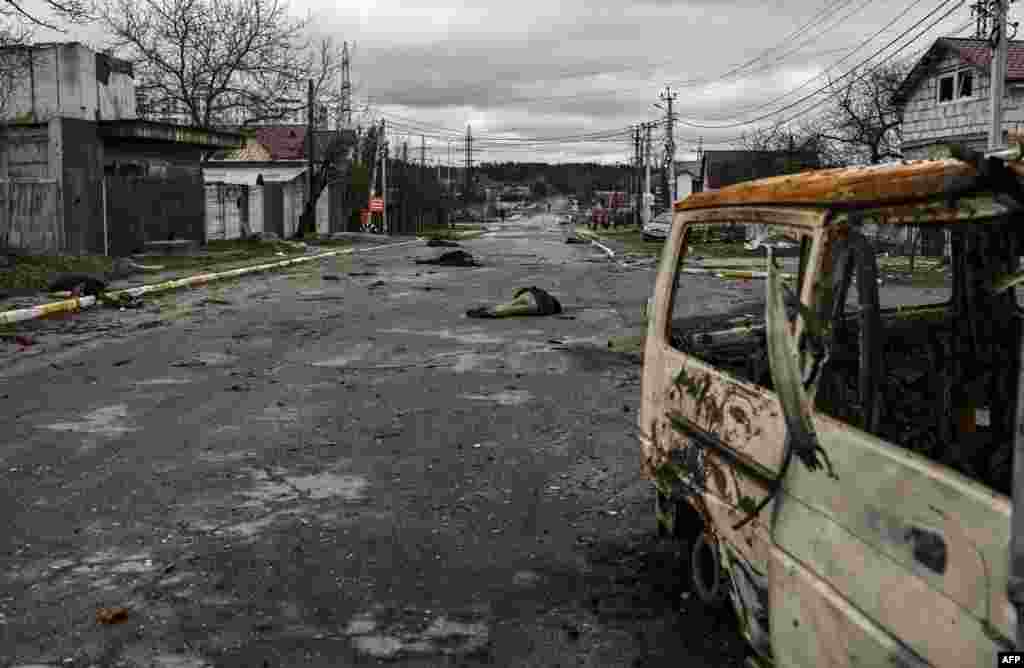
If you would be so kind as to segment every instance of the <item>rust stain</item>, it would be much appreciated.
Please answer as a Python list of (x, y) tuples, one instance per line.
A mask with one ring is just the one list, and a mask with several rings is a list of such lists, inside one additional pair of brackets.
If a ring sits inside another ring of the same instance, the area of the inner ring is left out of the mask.
[(969, 164), (955, 159), (914, 161), (889, 165), (819, 170), (793, 175), (771, 177), (729, 186), (718, 190), (695, 193), (675, 204), (675, 211), (681, 211), (739, 205), (803, 205), (824, 206), (837, 205), (869, 207), (891, 205), (910, 200), (939, 197), (946, 191), (948, 180), (973, 176), (977, 171)]

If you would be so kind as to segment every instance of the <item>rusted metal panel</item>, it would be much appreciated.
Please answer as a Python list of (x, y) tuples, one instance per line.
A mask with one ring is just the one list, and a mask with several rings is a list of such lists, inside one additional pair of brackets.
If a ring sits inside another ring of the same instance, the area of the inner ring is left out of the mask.
[[(775, 666), (827, 666), (834, 668), (889, 666), (903, 668), (925, 668), (931, 665), (843, 598), (841, 594), (792, 557), (776, 547), (770, 547), (769, 594), (771, 602), (770, 623)], [(929, 617), (918, 610), (908, 614)]]
[[(937, 668), (994, 664), (998, 646), (984, 620), (952, 598), (950, 593), (932, 586), (936, 577), (959, 586), (958, 596), (966, 598), (973, 607), (983, 603), (997, 582), (1005, 582), (1006, 540), (996, 544), (1003, 552), (1002, 566), (982, 561), (986, 543), (974, 543), (979, 533), (997, 532), (983, 512), (982, 528), (966, 528), (974, 515), (960, 516), (952, 522), (929, 509), (931, 517), (922, 513), (916, 499), (926, 497), (934, 504), (939, 497), (955, 498), (937, 485), (921, 484), (920, 477), (899, 485), (908, 470), (892, 465), (887, 472), (891, 490), (875, 484), (880, 466), (861, 472), (836, 464), (841, 479), (850, 482), (830, 492), (828, 500), (844, 509), (842, 522), (805, 503), (807, 498), (790, 492), (804, 483), (787, 480), (785, 496), (777, 498), (772, 541), (800, 561), (881, 627), (894, 629), (904, 643)], [(864, 496), (848, 494), (858, 482), (877, 494), (872, 503), (864, 503)], [(792, 467), (790, 479), (802, 473), (801, 467)], [(872, 535), (881, 536), (875, 544), (867, 542)], [(842, 456), (833, 446), (829, 455)], [(1003, 517), (1005, 535), (1009, 515)], [(823, 501), (818, 490), (817, 506)], [(1005, 609), (1005, 591), (1000, 595)], [(902, 552), (898, 561), (891, 555)], [(824, 480), (821, 474), (807, 474)], [(887, 549), (878, 549), (884, 540)]]
[(919, 161), (864, 167), (821, 170), (768, 178), (734, 185), (720, 190), (695, 193), (675, 204), (675, 211), (684, 211), (722, 207), (761, 205), (766, 206), (860, 207), (867, 208), (924, 200), (941, 196), (952, 180), (976, 175), (975, 167), (958, 160)]
[[(839, 477), (838, 481), (800, 467), (792, 468), (785, 484), (786, 495), (849, 532), (900, 567), (906, 580), (920, 579), (967, 612), (990, 623), (1008, 637), (1012, 637), (1013, 620), (1006, 615), (1008, 608), (1005, 590), (993, 584), (1005, 581), (1007, 571), (1010, 500), (975, 482), (910, 451), (895, 446), (819, 413), (815, 415), (815, 429)], [(794, 541), (812, 550), (806, 541), (811, 540), (804, 526), (795, 521), (776, 524), (775, 541), (808, 564), (815, 559), (794, 546)]]

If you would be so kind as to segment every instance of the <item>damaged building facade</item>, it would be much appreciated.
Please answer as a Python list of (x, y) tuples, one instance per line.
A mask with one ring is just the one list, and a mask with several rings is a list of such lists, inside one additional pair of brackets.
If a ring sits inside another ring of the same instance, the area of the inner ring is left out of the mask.
[(237, 134), (138, 119), (132, 65), (74, 42), (38, 45), (0, 52), (5, 59), (18, 64), (18, 75), (4, 107), (5, 134), (0, 151), (0, 196), (5, 214), (0, 221), (0, 242), (33, 251), (121, 255), (141, 251), (147, 241), (174, 239), (205, 240), (204, 189), (200, 161), (209, 152), (239, 146), (243, 139)]

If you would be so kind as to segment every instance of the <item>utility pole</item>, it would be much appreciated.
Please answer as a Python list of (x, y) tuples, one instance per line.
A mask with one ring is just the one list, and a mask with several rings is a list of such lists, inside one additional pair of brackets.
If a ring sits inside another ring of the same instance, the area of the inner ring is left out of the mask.
[(644, 161), (645, 165), (645, 180), (643, 202), (644, 225), (649, 223), (651, 218), (650, 196), (651, 188), (651, 168), (650, 170), (652, 155), (651, 132), (653, 125), (649, 122), (645, 127), (646, 132)]
[(386, 120), (381, 120), (382, 149), (382, 195), (384, 206), (382, 214), (382, 232), (386, 234), (388, 231), (387, 206), (387, 167), (389, 152), (386, 131)]
[(472, 143), (471, 126), (467, 124), (467, 131), (465, 141), (465, 169), (466, 173), (465, 178), (466, 180), (464, 194), (464, 204), (468, 206), (470, 195), (470, 189), (472, 181)]
[(1008, 0), (993, 0), (992, 4), (994, 15), (993, 45), (994, 53), (991, 61), (990, 110), (991, 121), (988, 144), (990, 150), (995, 150), (1003, 147), (1003, 102), (1007, 64), (1008, 46), (1006, 31), (1008, 8)]
[(667, 85), (665, 91), (660, 95), (660, 99), (666, 103), (666, 158), (668, 165), (668, 176), (669, 180), (668, 189), (670, 196), (669, 208), (673, 205), (677, 196), (676, 189), (675, 164), (674, 118), (673, 105), (677, 95), (672, 93), (670, 87)]
[(638, 196), (640, 192), (640, 180), (639, 176), (640, 164), (640, 125), (633, 127), (633, 166), (631, 182), (631, 199), (633, 203), (633, 224), (639, 224), (639, 205)]
[[(306, 182), (306, 203), (307, 208), (312, 205), (313, 191), (314, 149), (315, 145), (313, 139), (315, 123), (314, 88), (313, 80), (309, 78), (307, 93), (307, 128), (305, 140), (305, 146), (307, 159)], [(305, 231), (300, 229), (299, 231), (300, 235)]]
[(448, 141), (447, 174), (447, 189), (450, 197), (452, 189), (452, 168), (451, 141)]
[(346, 41), (343, 47), (342, 72), (341, 93), (341, 101), (338, 120), (337, 121), (336, 129), (351, 129), (351, 115), (352, 111), (351, 96), (350, 61), (348, 42)]
[(400, 204), (401, 210), (401, 225), (403, 229), (407, 229), (410, 217), (409, 213), (410, 193), (409, 183), (408, 144), (407, 138), (402, 145), (402, 166), (401, 170), (402, 175)]

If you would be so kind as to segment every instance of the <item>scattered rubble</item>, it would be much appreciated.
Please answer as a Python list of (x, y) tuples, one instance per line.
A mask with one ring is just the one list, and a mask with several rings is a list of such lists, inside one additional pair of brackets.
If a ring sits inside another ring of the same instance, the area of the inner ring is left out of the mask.
[(120, 607), (113, 608), (99, 608), (96, 613), (96, 618), (98, 623), (108, 625), (121, 623), (128, 620), (128, 609)]
[(513, 295), (513, 300), (504, 304), (477, 307), (467, 310), (466, 315), (473, 318), (497, 318), (514, 316), (545, 315), (555, 315), (562, 312), (562, 307), (559, 301), (544, 290), (531, 285), (531, 287), (519, 288)]
[(48, 291), (53, 293), (62, 292), (69, 292), (74, 296), (88, 295), (93, 296), (97, 295), (105, 291), (108, 283), (104, 280), (92, 275), (79, 273), (70, 273), (61, 275), (48, 285)]

